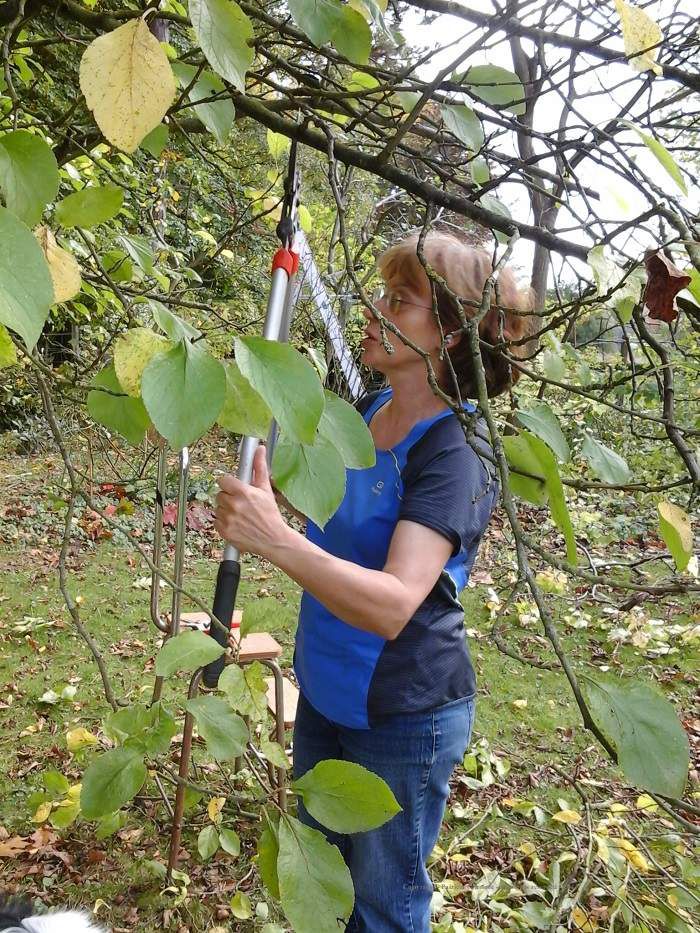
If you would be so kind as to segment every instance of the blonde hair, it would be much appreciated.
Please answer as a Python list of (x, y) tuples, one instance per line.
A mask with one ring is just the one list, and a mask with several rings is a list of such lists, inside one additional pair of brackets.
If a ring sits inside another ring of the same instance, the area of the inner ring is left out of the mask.
[[(533, 306), (533, 294), (530, 288), (520, 288), (511, 269), (505, 268), (500, 271), (490, 308), (480, 323), (481, 353), (489, 397), (499, 395), (517, 381), (519, 372), (513, 368), (503, 352), (493, 347), (504, 342), (517, 341), (526, 336)], [(469, 303), (462, 304), (463, 313), (467, 318), (471, 317), (482, 298), (485, 283), (494, 270), (490, 254), (449, 233), (437, 230), (428, 233), (422, 244), (422, 254), (429, 268), (442, 278), (453, 294)], [(411, 235), (388, 248), (379, 258), (378, 269), (389, 286), (398, 280), (407, 285), (421, 288), (429, 279), (419, 256), (419, 235)], [(448, 354), (462, 395), (474, 399), (478, 394), (470, 348), (463, 338)], [(433, 280), (437, 313), (444, 332), (459, 330), (461, 326), (460, 317), (454, 300), (443, 286)], [(446, 381), (452, 384), (441, 387), (447, 392), (455, 394), (451, 373)]]

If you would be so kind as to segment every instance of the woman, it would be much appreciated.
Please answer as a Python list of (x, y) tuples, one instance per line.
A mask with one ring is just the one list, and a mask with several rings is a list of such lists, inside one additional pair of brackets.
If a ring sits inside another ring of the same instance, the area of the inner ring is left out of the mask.
[[(294, 736), (294, 777), (299, 777), (324, 758), (353, 760), (381, 776), (391, 787), (403, 811), (377, 830), (342, 838), (323, 830), (341, 848), (353, 878), (357, 904), (347, 929), (369, 933), (428, 933), (432, 887), (425, 864), (438, 836), (452, 772), (468, 746), (474, 715), (475, 679), (464, 632), (459, 592), (464, 588), (497, 496), (497, 486), (480, 442), (467, 441), (460, 420), (429, 386), (424, 359), (393, 333), (385, 332), (394, 352), (386, 352), (377, 318), (367, 310), (362, 362), (385, 375), (387, 387), (364, 398), (358, 406), (375, 441), (377, 459), (372, 469), (348, 471), (345, 498), (323, 532), (309, 520), (305, 537), (289, 527), (280, 514), (268, 477), (263, 448), (257, 451), (253, 484), (248, 487), (229, 475), (220, 479), (216, 528), (232, 544), (270, 560), (304, 588), (293, 664), (301, 689)], [(385, 286), (376, 307), (416, 346), (428, 352), (442, 388), (455, 398), (455, 375), (462, 399), (477, 396), (471, 358), (451, 296), (442, 286), (432, 286), (417, 254), (418, 238), (412, 236), (389, 249), (378, 262)], [(488, 255), (442, 232), (429, 233), (422, 247), (425, 260), (455, 294), (465, 298), (464, 313), (469, 317), (493, 268)], [(529, 295), (518, 292), (510, 272), (501, 273), (498, 292), (501, 312), (493, 306), (479, 326), (487, 343), (522, 336)], [(510, 367), (500, 354), (482, 349), (489, 394), (496, 395), (511, 383)], [(300, 819), (322, 830), (300, 805)]]

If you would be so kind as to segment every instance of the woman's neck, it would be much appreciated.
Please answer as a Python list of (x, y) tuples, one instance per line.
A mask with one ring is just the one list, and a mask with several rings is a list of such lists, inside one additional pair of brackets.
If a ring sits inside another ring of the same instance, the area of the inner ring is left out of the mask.
[(384, 416), (390, 424), (400, 427), (409, 428), (418, 422), (446, 410), (449, 406), (436, 396), (425, 379), (418, 381), (415, 374), (411, 374), (411, 381), (393, 378), (390, 383), (392, 393), (391, 400), (384, 406)]

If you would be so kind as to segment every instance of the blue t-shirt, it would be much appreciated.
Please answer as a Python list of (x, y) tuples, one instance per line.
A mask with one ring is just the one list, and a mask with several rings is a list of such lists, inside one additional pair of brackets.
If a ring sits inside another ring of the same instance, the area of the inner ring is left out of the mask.
[[(496, 501), (497, 487), (489, 461), (484, 456), (487, 446), (473, 438), (468, 443), (458, 418), (449, 410), (417, 423), (400, 443), (389, 450), (376, 450), (376, 466), (361, 470), (347, 470), (345, 498), (323, 530), (308, 520), (306, 537), (327, 552), (371, 569), (381, 570), (386, 563), (390, 542), (399, 519), (410, 520), (436, 530), (453, 543), (453, 552), (435, 586), (396, 639), (388, 640), (345, 623), (305, 590), (302, 597), (293, 666), (302, 691), (313, 707), (330, 721), (353, 728), (368, 728), (386, 715), (432, 710), (450, 701), (475, 695), (475, 678), (463, 625), (464, 613), (458, 597), (467, 582), (483, 534)], [(390, 388), (365, 396), (357, 405), (367, 423), (392, 394)]]

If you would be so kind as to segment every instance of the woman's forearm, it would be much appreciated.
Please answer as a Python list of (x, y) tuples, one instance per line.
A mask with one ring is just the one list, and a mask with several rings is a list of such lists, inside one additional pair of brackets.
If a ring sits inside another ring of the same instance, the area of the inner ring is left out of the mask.
[(349, 624), (387, 639), (395, 638), (407, 622), (413, 608), (408, 606), (409, 598), (405, 585), (391, 573), (369, 569), (329, 554), (289, 527), (287, 531), (279, 542), (267, 548), (264, 556), (299, 584), (336, 616)]

